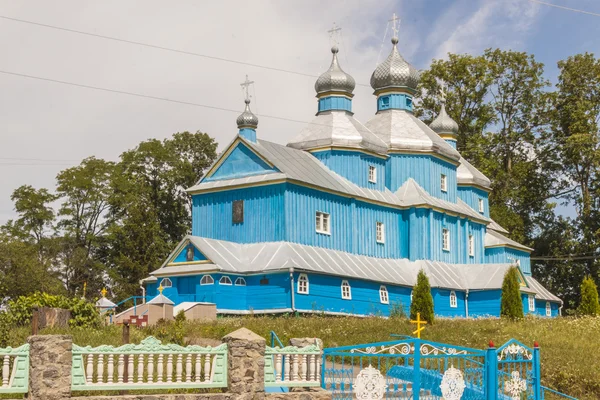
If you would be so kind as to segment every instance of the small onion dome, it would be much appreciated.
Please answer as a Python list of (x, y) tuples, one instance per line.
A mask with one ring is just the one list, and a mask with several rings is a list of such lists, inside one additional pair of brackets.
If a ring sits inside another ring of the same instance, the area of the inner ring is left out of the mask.
[(437, 117), (433, 120), (429, 126), (432, 130), (439, 134), (452, 134), (457, 135), (459, 128), (457, 122), (452, 119), (446, 112), (445, 105), (445, 101), (441, 101), (441, 108), (440, 112)]
[(351, 95), (356, 85), (353, 77), (343, 71), (339, 65), (337, 54), (339, 50), (337, 46), (333, 46), (331, 49), (333, 56), (331, 64), (328, 70), (319, 76), (315, 84), (315, 89), (318, 94), (329, 92), (339, 92), (346, 93)]
[(371, 77), (370, 84), (376, 93), (381, 90), (391, 88), (406, 88), (413, 92), (416, 91), (420, 76), (419, 71), (405, 60), (399, 53), (397, 48), (398, 38), (393, 36), (392, 41), (393, 47), (391, 52), (387, 59), (376, 68)]
[(245, 103), (246, 104), (244, 112), (237, 118), (236, 122), (239, 129), (245, 128), (249, 128), (256, 129), (258, 124), (258, 117), (252, 113), (249, 106), (250, 100), (246, 98)]

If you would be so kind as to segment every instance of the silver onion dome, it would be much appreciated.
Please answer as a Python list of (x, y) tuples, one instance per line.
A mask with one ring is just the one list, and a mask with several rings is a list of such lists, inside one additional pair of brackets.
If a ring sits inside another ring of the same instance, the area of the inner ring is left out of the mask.
[(256, 129), (258, 124), (258, 117), (252, 113), (249, 106), (250, 100), (246, 98), (245, 103), (246, 104), (244, 112), (240, 115), (238, 117), (236, 121), (239, 129), (246, 128), (251, 128)]
[(407, 88), (411, 90), (416, 91), (420, 76), (419, 71), (405, 60), (399, 53), (397, 48), (398, 38), (393, 36), (392, 41), (393, 47), (391, 52), (385, 61), (378, 65), (371, 77), (370, 82), (371, 86), (376, 92), (383, 89), (390, 88)]
[(445, 102), (443, 99), (441, 103), (441, 108), (440, 112), (437, 117), (433, 120), (429, 126), (432, 130), (439, 134), (457, 134), (459, 129), (457, 122), (452, 119), (447, 113), (445, 107)]
[(341, 69), (337, 56), (339, 50), (337, 46), (333, 46), (331, 49), (333, 56), (331, 64), (328, 70), (319, 76), (315, 84), (315, 89), (318, 94), (329, 92), (342, 92), (352, 94), (355, 87), (355, 79)]

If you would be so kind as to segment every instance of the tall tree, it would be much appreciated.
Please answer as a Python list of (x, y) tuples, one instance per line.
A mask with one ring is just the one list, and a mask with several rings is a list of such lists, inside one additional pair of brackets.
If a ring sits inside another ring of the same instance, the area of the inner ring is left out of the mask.
[(410, 308), (410, 319), (417, 319), (417, 313), (419, 313), (422, 318), (431, 324), (434, 322), (434, 307), (429, 280), (425, 272), (421, 269), (417, 276), (417, 282), (415, 286), (414, 285), (412, 300)]
[(502, 286), (501, 305), (501, 311), (500, 313), (501, 317), (512, 319), (522, 319), (524, 316), (523, 306), (521, 297), (518, 268), (514, 266), (509, 268), (505, 274)]

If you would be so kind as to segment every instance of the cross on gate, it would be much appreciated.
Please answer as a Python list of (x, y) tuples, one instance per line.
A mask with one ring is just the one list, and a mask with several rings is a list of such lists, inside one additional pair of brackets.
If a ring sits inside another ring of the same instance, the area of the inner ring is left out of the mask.
[(411, 333), (418, 335), (417, 336), (417, 338), (420, 339), (421, 333), (425, 328), (425, 327), (420, 325), (426, 325), (428, 321), (422, 320), (421, 321), (420, 312), (418, 312), (417, 315), (417, 319), (415, 320), (410, 320), (410, 323), (415, 324), (417, 325), (417, 329)]

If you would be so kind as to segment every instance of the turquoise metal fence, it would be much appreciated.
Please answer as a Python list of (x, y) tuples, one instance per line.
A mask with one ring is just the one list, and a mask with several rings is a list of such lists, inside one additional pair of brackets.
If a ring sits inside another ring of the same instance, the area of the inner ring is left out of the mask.
[(16, 348), (9, 347), (5, 348), (0, 348), (0, 357), (2, 365), (0, 370), (1, 372), (1, 379), (0, 394), (7, 393), (27, 393), (29, 380), (29, 343)]
[[(400, 399), (423, 400), (443, 399), (448, 400), (543, 400), (546, 392), (559, 393), (541, 386), (540, 351), (536, 344), (532, 349), (513, 339), (497, 349), (490, 343), (489, 349), (483, 350), (433, 342), (410, 337), (401, 337), (401, 340), (324, 349), (321, 373), (321, 386), (332, 393), (334, 399)], [(574, 398), (560, 394), (566, 399)]]
[(564, 394), (550, 388), (543, 386), (541, 388), (541, 400), (550, 400), (559, 399), (578, 400), (577, 398)]

